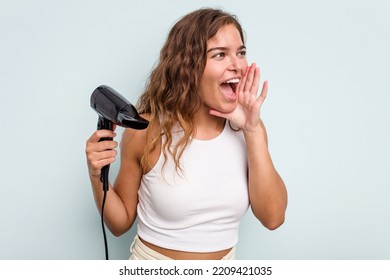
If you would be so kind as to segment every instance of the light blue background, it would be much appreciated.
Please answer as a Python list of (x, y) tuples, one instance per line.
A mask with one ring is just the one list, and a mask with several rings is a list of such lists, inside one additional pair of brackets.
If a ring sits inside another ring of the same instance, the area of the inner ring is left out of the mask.
[[(303, 0), (245, 1), (119, 1), (75, 0), (65, 1), (33, 0), (0, 1), (0, 91), (1, 137), (0, 183), (1, 189), (0, 214), (0, 259), (104, 259), (104, 248), (99, 216), (95, 208), (86, 168), (85, 142), (96, 127), (97, 115), (89, 106), (90, 95), (99, 84), (109, 84), (134, 103), (143, 88), (145, 80), (157, 59), (159, 51), (173, 22), (190, 11), (205, 6), (220, 7), (237, 15), (247, 33), (248, 59), (261, 66), (262, 78), (270, 81), (270, 90), (262, 111), (262, 117), (268, 130), (271, 155), (286, 184), (290, 195), (286, 222), (279, 230), (271, 232), (261, 227), (249, 211), (241, 225), (237, 257), (241, 259), (390, 259), (390, 81), (390, 1), (367, 1), (338, 0), (318, 1)], [(110, 258), (125, 259), (129, 256), (128, 248), (135, 233), (134, 229), (118, 239), (109, 234)], [(110, 170), (113, 178), (118, 170), (117, 162)]]

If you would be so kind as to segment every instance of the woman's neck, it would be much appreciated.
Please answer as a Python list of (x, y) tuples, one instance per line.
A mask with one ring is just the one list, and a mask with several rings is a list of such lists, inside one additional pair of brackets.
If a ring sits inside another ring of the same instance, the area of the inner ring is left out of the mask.
[(214, 116), (209, 114), (207, 109), (207, 113), (205, 110), (201, 113), (197, 114), (195, 124), (196, 133), (195, 134), (195, 139), (202, 140), (208, 140), (212, 139), (216, 137), (223, 131), (225, 124), (226, 119)]

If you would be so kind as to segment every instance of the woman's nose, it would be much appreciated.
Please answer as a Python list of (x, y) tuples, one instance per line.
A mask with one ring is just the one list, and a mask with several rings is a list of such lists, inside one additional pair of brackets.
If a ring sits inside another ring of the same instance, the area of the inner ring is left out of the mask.
[(242, 70), (243, 66), (243, 61), (239, 61), (241, 60), (239, 59), (238, 58), (233, 56), (233, 58), (232, 56), (229, 64), (228, 69), (228, 70), (233, 71), (240, 72)]

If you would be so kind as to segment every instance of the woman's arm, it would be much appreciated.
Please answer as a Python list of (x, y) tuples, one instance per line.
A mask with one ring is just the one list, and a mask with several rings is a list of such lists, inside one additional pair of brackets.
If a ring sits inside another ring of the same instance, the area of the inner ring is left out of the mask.
[(266, 129), (265, 128), (263, 122), (261, 122), (257, 130), (249, 132), (244, 132), (244, 135), (246, 142), (248, 161), (248, 171), (249, 195), (252, 211), (259, 221), (267, 228), (271, 230), (278, 228), (284, 221), (287, 204), (287, 192), (283, 181), (276, 170), (273, 164), (268, 148)]
[[(129, 129), (125, 129), (122, 137), (121, 146), (121, 162), (119, 171), (113, 187), (110, 184), (106, 199), (104, 213), (104, 221), (108, 228), (115, 236), (119, 236), (126, 232), (132, 225), (136, 217), (136, 210), (138, 199), (138, 190), (142, 174), (139, 162), (140, 156), (143, 152), (145, 132)], [(105, 141), (99, 142), (99, 139), (105, 137), (115, 137), (114, 133), (108, 130), (98, 130), (88, 140), (86, 146), (86, 151), (89, 174), (96, 205), (100, 215), (103, 197), (103, 191), (102, 184), (100, 180), (100, 171), (103, 166), (115, 160), (117, 143), (114, 141)]]

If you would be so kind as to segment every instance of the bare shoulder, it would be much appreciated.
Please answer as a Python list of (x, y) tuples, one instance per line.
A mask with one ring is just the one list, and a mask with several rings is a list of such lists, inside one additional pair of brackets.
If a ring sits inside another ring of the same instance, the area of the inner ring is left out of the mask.
[[(157, 162), (160, 155), (161, 149), (161, 144), (151, 143), (159, 138), (160, 133), (159, 130), (159, 126), (153, 125), (150, 124), (146, 129), (142, 130), (136, 130), (127, 128), (124, 132), (122, 136), (121, 147), (121, 167), (127, 168), (129, 164), (134, 168), (136, 166), (140, 170), (142, 170), (142, 174), (146, 174)], [(150, 115), (140, 115), (144, 118), (150, 121)], [(141, 159), (146, 161), (146, 165), (141, 168)]]
[[(121, 150), (121, 154), (123, 158), (124, 157), (130, 156), (134, 159), (140, 160), (144, 151), (146, 143), (147, 143), (147, 138), (148, 128), (141, 130), (126, 128), (123, 133), (120, 146)], [(145, 114), (146, 115), (142, 115), (142, 117), (148, 120), (150, 119), (149, 115)]]
[[(126, 197), (130, 195), (129, 189), (136, 190), (138, 189), (140, 179), (142, 175), (141, 166), (141, 159), (144, 153), (146, 145), (147, 136), (147, 132), (148, 128), (141, 130), (126, 128), (122, 134), (122, 138), (120, 144), (120, 167), (118, 175), (115, 182), (115, 188), (122, 198), (123, 201), (125, 196)], [(141, 116), (148, 120), (147, 116)]]

